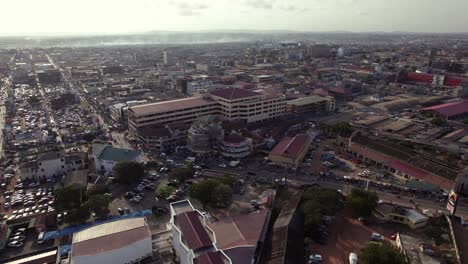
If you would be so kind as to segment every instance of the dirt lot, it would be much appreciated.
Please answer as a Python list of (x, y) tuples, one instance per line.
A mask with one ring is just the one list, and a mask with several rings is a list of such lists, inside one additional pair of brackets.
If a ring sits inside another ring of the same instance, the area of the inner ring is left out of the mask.
[(389, 229), (385, 229), (376, 224), (366, 225), (361, 224), (352, 214), (349, 209), (345, 209), (342, 217), (338, 217), (335, 223), (329, 227), (330, 235), (326, 245), (313, 244), (311, 250), (312, 254), (321, 254), (324, 259), (323, 263), (330, 264), (340, 264), (347, 263), (349, 255), (352, 251), (359, 255), (361, 249), (369, 242), (372, 232), (376, 232), (382, 234), (387, 240), (393, 233), (393, 231)]

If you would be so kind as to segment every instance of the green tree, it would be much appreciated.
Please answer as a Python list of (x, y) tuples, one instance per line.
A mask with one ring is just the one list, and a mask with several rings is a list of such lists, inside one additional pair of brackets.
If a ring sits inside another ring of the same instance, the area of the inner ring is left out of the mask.
[(56, 191), (54, 194), (55, 199), (54, 200), (54, 207), (58, 212), (66, 211), (80, 207), (81, 203), (81, 190), (77, 189), (68, 188), (64, 188)]
[(68, 211), (66, 216), (64, 220), (65, 220), (65, 222), (72, 224), (80, 224), (85, 222), (89, 219), (90, 215), (90, 211), (88, 207), (89, 206), (84, 205), (77, 208), (72, 209)]
[(330, 216), (334, 216), (337, 212), (343, 208), (343, 203), (341, 195), (337, 191), (332, 189), (316, 188), (310, 188), (304, 192), (302, 199), (301, 206), (301, 211), (304, 216), (304, 224), (305, 232), (309, 234), (313, 233), (316, 228), (321, 224), (322, 220), (322, 216), (326, 215)]
[(87, 208), (88, 207), (90, 211), (94, 212), (98, 218), (102, 218), (108, 216), (109, 212), (109, 205), (111, 200), (109, 196), (101, 194), (97, 194), (90, 197), (86, 203)]
[(404, 255), (396, 248), (387, 242), (379, 243), (371, 242), (363, 249), (359, 258), (359, 262), (365, 264), (403, 264), (407, 263)]
[(220, 183), (213, 189), (212, 194), (212, 203), (218, 207), (223, 208), (225, 208), (229, 206), (231, 202), (233, 192), (232, 188), (228, 185), (226, 184)]
[(376, 206), (378, 201), (378, 197), (376, 193), (371, 191), (367, 191), (363, 189), (359, 188), (353, 188), (347, 199), (348, 203), (348, 204), (358, 215), (363, 216), (370, 216), (372, 212)]
[(141, 163), (133, 161), (121, 161), (116, 164), (113, 168), (113, 170), (114, 174), (119, 181), (124, 184), (131, 184), (136, 182), (140, 180), (144, 175), (145, 171), (143, 166)]
[(207, 179), (209, 180), (204, 180), (200, 182), (192, 184), (189, 188), (189, 192), (188, 193), (190, 197), (196, 199), (201, 202), (204, 208), (212, 201), (212, 192), (214, 188), (218, 185), (218, 182), (212, 179)]
[(156, 190), (156, 196), (165, 199), (169, 197), (175, 190), (176, 189), (172, 187), (164, 184), (160, 184)]

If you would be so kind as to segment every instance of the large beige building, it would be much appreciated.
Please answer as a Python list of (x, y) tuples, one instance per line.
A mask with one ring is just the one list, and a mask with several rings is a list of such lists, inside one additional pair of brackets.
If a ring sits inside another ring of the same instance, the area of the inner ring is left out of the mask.
[(181, 121), (186, 122), (191, 122), (202, 116), (217, 114), (222, 116), (229, 120), (241, 120), (247, 123), (257, 122), (277, 118), (283, 116), (286, 110), (286, 104), (284, 96), (261, 90), (257, 91), (235, 88), (228, 88), (213, 91), (202, 96), (168, 101), (135, 106), (129, 108), (129, 127), (132, 133), (137, 135), (139, 128), (156, 125), (162, 125)]
[(323, 97), (315, 95), (287, 101), (287, 109), (289, 112), (300, 113), (324, 113), (331, 112), (335, 111), (335, 99), (332, 97)]

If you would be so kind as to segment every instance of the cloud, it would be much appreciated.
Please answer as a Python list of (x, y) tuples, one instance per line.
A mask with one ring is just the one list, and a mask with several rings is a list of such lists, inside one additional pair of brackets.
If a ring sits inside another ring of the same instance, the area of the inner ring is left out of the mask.
[(370, 14), (366, 11), (362, 11), (362, 10), (358, 12), (358, 15), (361, 16), (367, 16)]
[(270, 10), (273, 9), (275, 2), (275, 0), (246, 0), (246, 4), (251, 7), (259, 9), (266, 9)]
[(284, 11), (295, 12), (305, 12), (311, 10), (308, 8), (299, 8), (296, 6), (292, 5), (288, 4), (290, 5), (279, 5), (277, 8)]
[(187, 1), (180, 1), (172, 0), (168, 2), (170, 3), (169, 4), (177, 8), (181, 16), (189, 16), (200, 15), (202, 10), (206, 9), (209, 7), (205, 4), (201, 3), (195, 3)]

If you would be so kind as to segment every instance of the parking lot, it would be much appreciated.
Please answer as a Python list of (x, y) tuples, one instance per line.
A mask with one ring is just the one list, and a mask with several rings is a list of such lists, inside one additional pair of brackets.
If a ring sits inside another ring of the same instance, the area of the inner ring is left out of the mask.
[(371, 239), (372, 233), (380, 233), (387, 241), (395, 231), (393, 230), (386, 229), (377, 223), (372, 223), (365, 225), (357, 220), (357, 218), (353, 215), (349, 209), (345, 209), (343, 213), (343, 217), (337, 217), (335, 222), (329, 225), (328, 230), (329, 236), (326, 242), (322, 245), (314, 242), (309, 249), (312, 254), (321, 254), (324, 258), (323, 263), (332, 264), (339, 264), (348, 263), (349, 254), (353, 252), (359, 255), (361, 250)]

